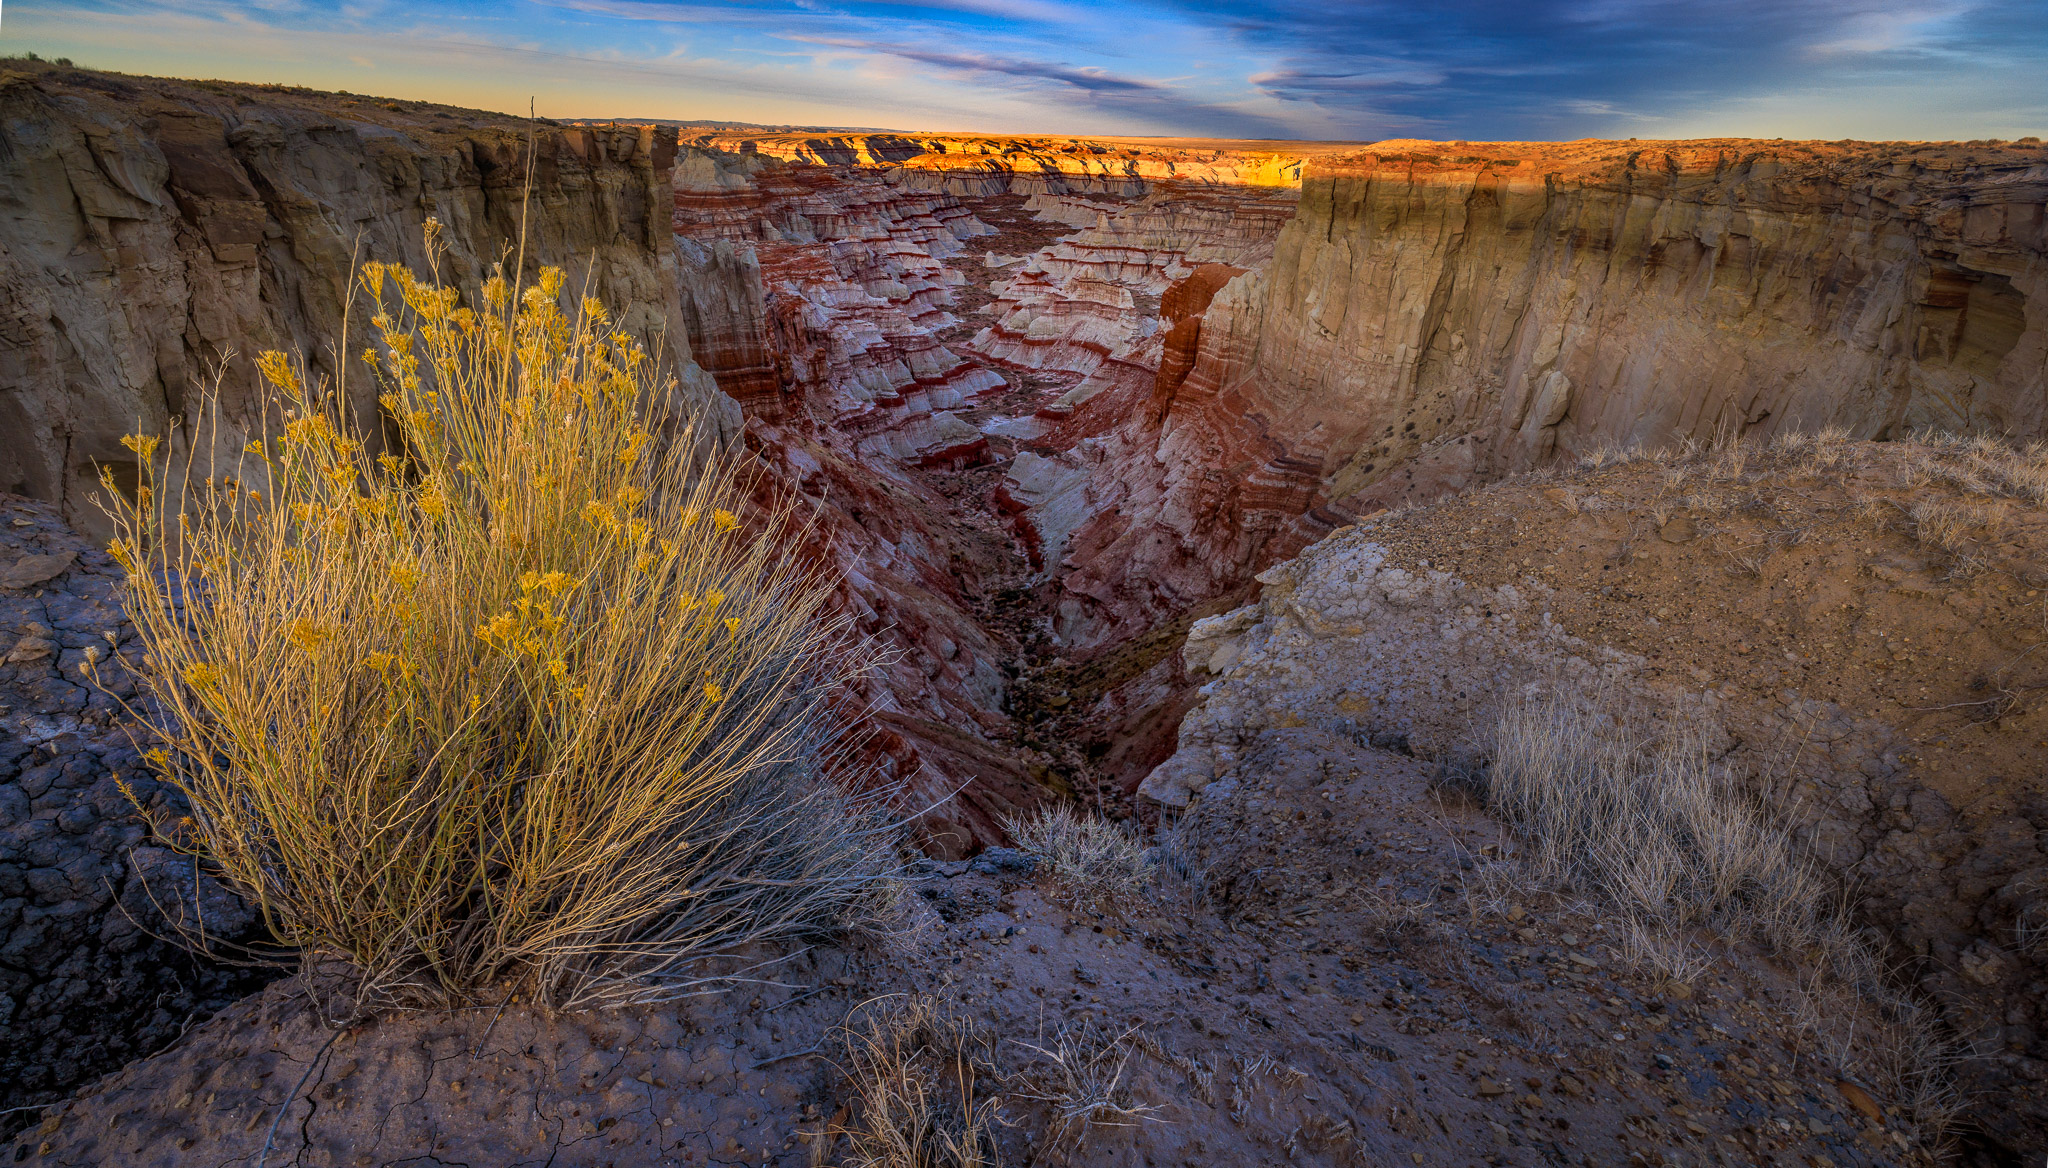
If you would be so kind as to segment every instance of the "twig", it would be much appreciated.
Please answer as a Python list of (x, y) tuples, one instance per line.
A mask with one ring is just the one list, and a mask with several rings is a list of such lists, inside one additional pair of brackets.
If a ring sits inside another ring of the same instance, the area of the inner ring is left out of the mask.
[(821, 1051), (824, 1045), (820, 1043), (805, 1050), (774, 1056), (759, 1061), (742, 1069), (748, 1071), (756, 1070), (774, 1063), (817, 1053)]
[(828, 985), (822, 985), (814, 988), (802, 994), (793, 997), (785, 1001), (769, 1007), (762, 1011), (764, 1014), (773, 1012), (794, 1005), (836, 987)]
[(469, 1060), (472, 1065), (480, 1053), (510, 1000), (509, 995), (497, 1008), (492, 1018), (478, 1044)]
[(325, 1057), (332, 1044), (345, 1032), (337, 1030), (323, 1045), (309, 1065), (306, 1071), (282, 1104), (268, 1129), (264, 1143), (254, 1168), (264, 1168), (278, 1125), (298, 1097), (299, 1092)]

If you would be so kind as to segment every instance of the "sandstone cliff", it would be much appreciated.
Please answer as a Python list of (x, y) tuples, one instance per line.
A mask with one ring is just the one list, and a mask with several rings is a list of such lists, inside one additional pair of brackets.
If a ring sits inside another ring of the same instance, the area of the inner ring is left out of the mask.
[[(651, 345), (663, 344), (688, 390), (705, 395), (712, 385), (692, 364), (677, 300), (668, 226), (674, 140), (650, 127), (540, 125), (533, 138), (532, 203), (526, 204), (528, 140), (525, 123), (501, 115), (278, 88), (162, 81), (11, 62), (0, 80), (0, 488), (58, 504), (69, 522), (94, 530), (100, 518), (87, 499), (104, 464), (132, 477), (133, 463), (118, 438), (194, 410), (219, 375), (222, 404), (237, 427), (256, 426), (263, 399), (249, 357), (269, 347), (302, 352), (315, 371), (332, 378), (351, 265), (358, 257), (398, 260), (426, 270), (422, 223), (438, 218), (449, 248), (441, 275), (471, 290), (526, 230), (528, 270), (544, 263), (568, 266), (571, 286), (625, 307), (624, 326)], [(362, 416), (374, 417), (374, 400), (354, 402)], [(350, 353), (369, 340), (351, 333)]]
[(1116, 440), (1125, 449), (1094, 484), (1103, 518), (1076, 538), (1061, 631), (1079, 643), (1099, 643), (1220, 592), (1352, 516), (1602, 446), (1841, 426), (1862, 438), (1899, 437), (1921, 428), (2038, 436), (2048, 432), (2048, 151), (2036, 145), (1826, 145), (1728, 141), (1691, 143), (1383, 144), (1367, 154), (1309, 161), (1299, 213), (1280, 234), (1271, 264), (1230, 284), (1207, 312), (1197, 361), (1167, 402), (1164, 420), (1128, 419)]

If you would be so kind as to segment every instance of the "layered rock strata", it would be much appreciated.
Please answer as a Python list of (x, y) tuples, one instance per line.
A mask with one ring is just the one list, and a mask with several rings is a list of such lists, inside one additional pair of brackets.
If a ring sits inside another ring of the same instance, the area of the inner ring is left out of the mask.
[[(951, 808), (935, 837), (999, 840), (999, 816), (1033, 796), (1015, 765), (993, 764), (1015, 732), (1010, 690), (1016, 648), (986, 634), (976, 595), (1001, 590), (1014, 554), (994, 531), (964, 522), (922, 469), (951, 472), (1004, 458), (1020, 443), (1044, 439), (1062, 450), (1110, 423), (1104, 410), (1075, 411), (1094, 398), (1142, 406), (1154, 393), (1161, 348), (1160, 294), (1209, 259), (1259, 260), (1292, 208), (1292, 191), (1155, 182), (1136, 200), (952, 190), (906, 177), (899, 138), (798, 144), (772, 137), (715, 135), (687, 137), (675, 170), (676, 228), (684, 316), (699, 360), (747, 413), (749, 442), (783, 489), (815, 501), (822, 552), (845, 570), (844, 608), (866, 630), (903, 650), (903, 659), (871, 693), (876, 711), (907, 720), (891, 763), (916, 794)], [(982, 239), (1035, 243), (1021, 258), (972, 251)], [(1043, 566), (1040, 524), (1017, 527), (1028, 564)], [(1007, 518), (1030, 491), (1020, 483), (993, 496)], [(1020, 212), (1038, 227), (1019, 232)], [(1024, 452), (1013, 466), (1040, 460)]]
[[(1295, 207), (1292, 191), (1216, 190), (1172, 184), (1120, 206), (1090, 205), (1096, 216), (1087, 227), (1023, 259), (1013, 276), (995, 285), (994, 321), (972, 340), (973, 349), (1005, 364), (1078, 372), (1084, 378), (1036, 412), (1048, 425), (1018, 431), (1050, 449), (1067, 449), (1082, 439), (1109, 429), (1116, 419), (1099, 409), (1089, 412), (1093, 424), (1068, 424), (1079, 406), (1106, 392), (1153, 385), (1166, 357), (1162, 330), (1182, 323), (1188, 313), (1167, 314), (1159, 298), (1206, 265), (1260, 265), (1270, 257), (1273, 241)], [(1052, 222), (1074, 224), (1074, 201), (1035, 196), (1028, 204), (1039, 218)], [(1111, 395), (1117, 405), (1127, 405), (1127, 392)]]
[(955, 197), (902, 191), (882, 183), (691, 149), (676, 170), (675, 220), (685, 317), (718, 384), (751, 415), (781, 423), (797, 412), (838, 432), (867, 436), (890, 432), (869, 444), (882, 458), (961, 458), (961, 433), (936, 418), (966, 398), (1004, 384), (1000, 375), (943, 347), (934, 334), (956, 322), (947, 309), (965, 277), (943, 262), (965, 252), (964, 241), (991, 233)]
[[(430, 217), (442, 223), (439, 275), (473, 294), (493, 263), (523, 255), (529, 271), (546, 262), (570, 269), (570, 285), (621, 307), (621, 327), (667, 354), (686, 390), (704, 399), (713, 386), (693, 365), (679, 310), (668, 223), (674, 139), (646, 126), (533, 127), (500, 115), (277, 88), (160, 81), (10, 61), (0, 90), (0, 406), (0, 488), (58, 504), (69, 522), (96, 530), (100, 516), (87, 501), (105, 465), (131, 480), (136, 470), (119, 437), (195, 412), (215, 389), (233, 431), (257, 428), (267, 401), (249, 358), (272, 347), (302, 354), (315, 375), (337, 381), (336, 348), (355, 353), (370, 342), (361, 306), (342, 337), (353, 263), (375, 257), (429, 271), (422, 227)], [(370, 384), (358, 376), (349, 386), (359, 416), (376, 416)]]
[(926, 468), (954, 472), (992, 459), (988, 437), (962, 414), (977, 398), (1008, 386), (991, 362), (940, 339), (958, 329), (956, 299), (979, 263), (967, 243), (993, 233), (957, 197), (940, 192), (905, 190), (871, 174), (687, 145), (675, 172), (675, 225), (683, 313), (701, 361), (744, 412), (747, 445), (767, 472), (761, 485), (764, 506), (799, 505), (820, 558), (840, 571), (839, 611), (893, 652), (881, 671), (858, 686), (877, 761), (919, 810), (923, 845), (942, 855), (1001, 838), (1000, 819), (1037, 799), (1031, 773), (1010, 746), (1009, 687), (1017, 671), (1017, 646), (986, 629), (982, 598), (1005, 587), (1008, 552), (1000, 531), (978, 531), (919, 475)]
[(1919, 428), (2040, 436), (2048, 420), (2048, 290), (2048, 152), (2036, 145), (1827, 145), (1720, 141), (1695, 143), (1383, 144), (1367, 154), (1310, 160), (1299, 212), (1278, 235), (1272, 262), (1223, 288), (1205, 314), (1196, 362), (1163, 404), (1164, 417), (1127, 419), (1091, 488), (1100, 519), (1074, 543), (1058, 628), (1075, 645), (1105, 644), (1219, 593), (1351, 517), (1598, 447), (1841, 426), (1860, 437), (1900, 437)]
[(1237, 187), (1298, 187), (1307, 160), (1354, 149), (1353, 144), (1206, 140), (1082, 138), (889, 133), (836, 135), (726, 131), (686, 135), (683, 144), (731, 154), (753, 155), (816, 166), (854, 168), (883, 173), (901, 187), (973, 196), (1142, 195), (1160, 182)]

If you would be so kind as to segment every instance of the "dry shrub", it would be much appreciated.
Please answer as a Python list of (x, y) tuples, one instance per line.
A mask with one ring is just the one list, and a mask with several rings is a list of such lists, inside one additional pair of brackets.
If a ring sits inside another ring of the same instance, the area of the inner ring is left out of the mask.
[(1090, 1131), (1097, 1127), (1131, 1127), (1156, 1117), (1157, 1107), (1137, 1101), (1124, 1079), (1132, 1056), (1150, 1044), (1137, 1027), (1115, 1033), (1098, 1028), (1092, 1021), (1062, 1024), (1047, 1045), (1018, 1044), (1039, 1057), (1038, 1064), (1020, 1073), (1030, 1086), (1018, 1096), (1047, 1104), (1051, 1114), (1045, 1147), (1055, 1150), (1078, 1151)]
[(1710, 759), (1700, 735), (1682, 727), (1660, 736), (1645, 719), (1611, 708), (1589, 708), (1553, 698), (1510, 700), (1494, 726), (1492, 765), (1487, 776), (1487, 802), (1530, 841), (1532, 862), (1542, 874), (1602, 895), (1628, 912), (1673, 924), (1712, 923), (1736, 935), (1757, 935), (1768, 922), (1771, 942), (1796, 952), (1830, 931), (1821, 914), (1828, 887), (1791, 838)]
[[(861, 910), (892, 869), (892, 834), (830, 777), (837, 741), (825, 703), (837, 684), (864, 666), (863, 649), (821, 611), (831, 584), (803, 567), (785, 515), (743, 526), (740, 463), (692, 437), (693, 413), (595, 300), (565, 315), (557, 269), (524, 290), (494, 275), (477, 307), (400, 267), (370, 264), (359, 275), (381, 343), (363, 356), (380, 388), (388, 453), (373, 457), (336, 390), (312, 387), (280, 352), (258, 362), (286, 409), (281, 434), (250, 443), (240, 457), (154, 459), (157, 439), (130, 439), (149, 471), (134, 503), (113, 504), (131, 614), (146, 646), (145, 673), (165, 745), (150, 760), (190, 797), (194, 818), (173, 834), (256, 904), (280, 941), (323, 963), (337, 959), (359, 975), (359, 1002), (445, 1005), (521, 995), (566, 1008), (685, 993), (715, 956), (836, 926)], [(171, 446), (206, 452), (222, 438), (218, 421), (175, 436)]]
[[(1001, 1095), (981, 1090), (983, 1082), (998, 1077), (993, 1040), (983, 1027), (953, 1014), (931, 995), (884, 998), (855, 1009), (841, 1030), (846, 1047), (840, 1068), (852, 1085), (857, 1112), (852, 1125), (834, 1129), (831, 1135), (848, 1139), (848, 1168), (984, 1168), (1001, 1162), (994, 1137), (1003, 1121)], [(821, 1156), (826, 1146), (821, 1140), (816, 1146)]]
[(1042, 807), (1029, 816), (1005, 819), (1003, 826), (1019, 847), (1039, 855), (1060, 894), (1077, 904), (1112, 906), (1140, 893), (1145, 883), (1148, 866), (1144, 847), (1132, 833), (1121, 826), (1063, 805)]
[(1710, 958), (1687, 937), (1694, 927), (1709, 926), (1733, 940), (1756, 940), (1804, 970), (1790, 1010), (1839, 1069), (1857, 1068), (1910, 1119), (1923, 1143), (1939, 1145), (1960, 1104), (1948, 1072), (1960, 1055), (1925, 1006), (1896, 991), (1873, 945), (1853, 931), (1844, 896), (1761, 804), (1712, 761), (1703, 737), (1690, 724), (1656, 727), (1647, 717), (1597, 696), (1580, 705), (1559, 697), (1510, 699), (1494, 726), (1487, 799), (1530, 843), (1531, 863), (1540, 875), (1596, 894), (1622, 912), (1619, 955), (1669, 981), (1690, 982), (1706, 969)]

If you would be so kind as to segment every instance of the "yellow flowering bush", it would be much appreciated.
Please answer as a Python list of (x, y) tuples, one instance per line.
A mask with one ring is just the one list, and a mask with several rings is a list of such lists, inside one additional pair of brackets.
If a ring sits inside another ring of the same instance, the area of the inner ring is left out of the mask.
[(349, 416), (347, 385), (320, 386), (282, 352), (257, 358), (283, 416), (261, 440), (223, 443), (204, 421), (165, 449), (238, 450), (224, 465), (173, 467), (154, 436), (130, 440), (149, 470), (132, 501), (107, 490), (164, 750), (151, 761), (191, 797), (194, 824), (179, 838), (254, 901), (282, 943), (358, 970), (365, 1003), (453, 1004), (519, 995), (563, 1007), (659, 998), (708, 977), (705, 959), (831, 926), (862, 910), (892, 869), (893, 842), (872, 809), (833, 781), (841, 751), (824, 706), (831, 689), (865, 666), (864, 650), (822, 612), (831, 583), (796, 561), (790, 514), (745, 514), (739, 458), (704, 440), (656, 365), (592, 300), (565, 314), (562, 271), (545, 268), (529, 287), (494, 274), (473, 299), (400, 266), (370, 263), (357, 276), (379, 343), (348, 363), (376, 383), (379, 418)]

